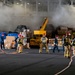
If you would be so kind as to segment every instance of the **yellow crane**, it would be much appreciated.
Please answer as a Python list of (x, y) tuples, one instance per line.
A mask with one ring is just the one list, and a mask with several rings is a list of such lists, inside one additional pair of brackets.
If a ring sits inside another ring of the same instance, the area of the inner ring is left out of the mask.
[(34, 30), (33, 36), (34, 37), (30, 39), (30, 46), (39, 46), (40, 44), (40, 39), (43, 34), (46, 34), (46, 30), (45, 29), (48, 22), (48, 18), (45, 18), (44, 22), (39, 30)]

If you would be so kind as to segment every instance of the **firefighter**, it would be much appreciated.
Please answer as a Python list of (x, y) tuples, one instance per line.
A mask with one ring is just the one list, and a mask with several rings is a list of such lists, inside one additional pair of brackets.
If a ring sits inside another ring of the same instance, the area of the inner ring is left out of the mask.
[(31, 30), (27, 29), (27, 48), (30, 49), (30, 31)]
[(46, 48), (46, 52), (49, 53), (47, 42), (48, 38), (47, 40), (46, 34), (43, 34), (42, 38), (41, 36), (41, 41), (40, 46), (39, 53), (42, 53), (43, 46), (44, 47)]
[(71, 40), (69, 35), (66, 35), (65, 39), (64, 40), (64, 49), (65, 49), (64, 53), (64, 57), (70, 58), (71, 56)]
[(58, 44), (58, 38), (59, 37), (55, 36), (54, 44), (53, 53), (55, 53), (55, 49), (57, 49), (59, 53)]
[(23, 42), (24, 48), (26, 46), (27, 42), (27, 33), (25, 28), (23, 32), (22, 33), (23, 38), (24, 36)]
[(75, 57), (75, 36), (72, 40), (72, 44), (73, 54)]
[(23, 51), (23, 36), (22, 38), (21, 34), (17, 40), (18, 46), (17, 47), (17, 51), (18, 53), (22, 53)]

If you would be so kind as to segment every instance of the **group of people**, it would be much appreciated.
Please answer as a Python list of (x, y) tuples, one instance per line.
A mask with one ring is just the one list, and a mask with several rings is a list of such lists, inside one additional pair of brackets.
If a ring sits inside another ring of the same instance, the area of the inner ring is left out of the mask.
[[(62, 39), (62, 43), (64, 44), (62, 44), (64, 53), (64, 57), (70, 58), (72, 54), (75, 55), (75, 36), (74, 36), (71, 34), (65, 34), (67, 35), (63, 35)], [(27, 48), (30, 49), (30, 44), (29, 46), (30, 40), (30, 31), (28, 30), (24, 30), (24, 31), (19, 33), (18, 36), (17, 40), (16, 38), (16, 44), (15, 42), (16, 46), (15, 44), (17, 52), (19, 53), (23, 52), (23, 47), (27, 45)], [(48, 37), (47, 39), (46, 34), (43, 34), (43, 35), (40, 40), (40, 46), (39, 53), (42, 53), (43, 49), (44, 46), (46, 49), (46, 53), (49, 53), (48, 42)], [(53, 53), (55, 53), (56, 48), (58, 51), (59, 52), (60, 51), (58, 47), (58, 38), (59, 37), (55, 36), (54, 44)], [(2, 34), (0, 38), (0, 43), (1, 49), (4, 48), (4, 34)], [(73, 49), (73, 54), (72, 52)]]
[[(25, 28), (22, 33), (21, 31), (18, 35), (18, 39), (17, 37), (16, 39), (12, 41), (11, 45), (13, 46), (11, 47), (16, 49), (18, 53), (21, 53), (23, 51), (23, 47), (26, 46), (29, 50), (30, 48), (30, 44), (29, 46), (30, 40), (30, 30), (29, 29), (25, 30)], [(0, 46), (1, 50), (5, 49), (5, 43), (4, 45), (5, 36), (3, 32), (0, 37)]]
[[(64, 57), (70, 58), (72, 55), (75, 55), (75, 36), (73, 36), (73, 35), (69, 33), (70, 34), (63, 35), (62, 40), (62, 45), (64, 53)], [(46, 34), (43, 34), (42, 38), (41, 36), (41, 41), (40, 46), (39, 53), (42, 53), (43, 46), (44, 47), (46, 48), (46, 52), (49, 53), (48, 46), (47, 41), (48, 43), (48, 40), (46, 36)], [(55, 53), (56, 48), (58, 51), (59, 52), (60, 51), (58, 47), (58, 38), (59, 37), (55, 36), (54, 44), (53, 53)], [(72, 51), (73, 49), (73, 53)]]
[[(41, 42), (40, 42), (40, 49), (39, 49), (39, 53), (42, 53), (42, 50), (44, 46), (46, 48), (46, 53), (49, 53), (49, 49), (48, 49), (48, 42), (49, 41), (48, 38), (46, 37), (46, 34), (43, 34), (43, 36), (41, 37), (41, 40), (40, 40)], [(59, 52), (59, 49), (58, 49), (58, 37), (57, 36), (55, 36), (55, 40), (54, 40), (54, 48), (53, 48), (53, 53), (55, 53), (56, 48), (58, 51)], [(50, 43), (50, 42), (49, 43)]]
[(64, 47), (64, 57), (70, 58), (73, 54), (75, 57), (75, 36), (73, 36), (73, 35), (69, 33), (69, 35), (68, 33), (65, 37), (64, 35), (64, 45), (63, 43)]

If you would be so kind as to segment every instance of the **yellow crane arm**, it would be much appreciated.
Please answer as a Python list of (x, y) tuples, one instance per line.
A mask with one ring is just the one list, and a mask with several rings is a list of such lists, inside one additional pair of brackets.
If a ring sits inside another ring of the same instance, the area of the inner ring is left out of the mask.
[(48, 22), (48, 18), (46, 18), (43, 24), (40, 29), (41, 31), (44, 30)]
[(45, 29), (48, 22), (48, 18), (45, 18), (45, 20), (43, 24), (40, 29), (41, 30), (34, 30), (34, 35), (39, 35), (46, 34), (46, 30)]

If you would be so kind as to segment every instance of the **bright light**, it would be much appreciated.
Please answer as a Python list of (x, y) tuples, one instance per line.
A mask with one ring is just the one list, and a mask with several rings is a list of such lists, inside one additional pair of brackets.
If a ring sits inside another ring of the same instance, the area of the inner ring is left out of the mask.
[(27, 33), (28, 32), (31, 30), (27, 29)]
[(18, 2), (17, 4), (19, 4)]
[(37, 3), (40, 4), (42, 3)]
[(26, 3), (29, 5), (31, 3)]

